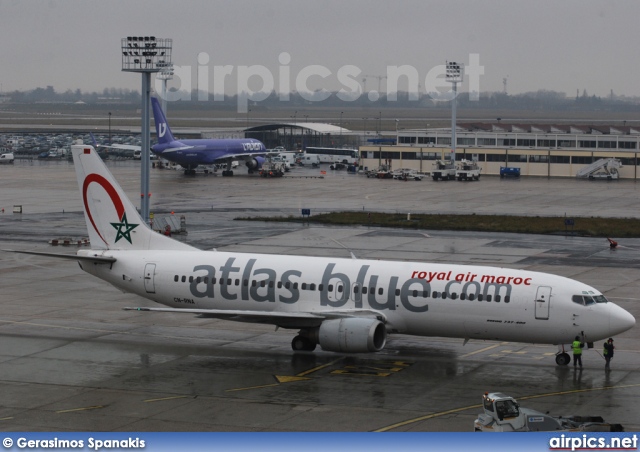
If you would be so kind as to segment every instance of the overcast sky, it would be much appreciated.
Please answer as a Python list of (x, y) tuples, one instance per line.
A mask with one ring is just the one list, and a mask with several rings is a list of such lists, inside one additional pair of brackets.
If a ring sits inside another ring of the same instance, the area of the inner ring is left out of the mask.
[[(340, 89), (342, 85), (336, 77), (338, 70), (345, 65), (355, 66), (363, 72), (354, 78), (360, 82), (364, 75), (386, 76), (388, 66), (408, 65), (416, 68), (424, 91), (424, 80), (429, 71), (448, 60), (469, 64), (470, 54), (477, 54), (485, 72), (480, 78), (480, 91), (503, 91), (503, 79), (507, 78), (507, 91), (511, 94), (544, 89), (564, 92), (571, 96), (586, 89), (589, 95), (607, 96), (612, 89), (615, 94), (640, 95), (639, 70), (640, 2), (636, 0), (445, 0), (235, 0), (231, 1), (191, 0), (129, 0), (125, 1), (83, 0), (0, 0), (0, 83), (3, 91), (24, 90), (53, 85), (57, 92), (79, 88), (85, 91), (101, 91), (106, 87), (140, 89), (140, 75), (121, 72), (120, 38), (132, 35), (173, 38), (173, 63), (179, 66), (193, 65), (194, 87), (198, 53), (209, 54), (209, 89), (213, 90), (213, 66), (234, 66), (230, 80), (237, 78), (237, 66), (262, 65), (269, 69), (277, 84), (282, 70), (281, 53), (289, 54), (290, 87), (295, 90), (295, 79), (305, 66), (318, 65), (326, 67), (332, 75), (309, 77), (310, 88)], [(378, 80), (372, 77), (367, 80), (367, 90), (378, 88)], [(466, 79), (461, 91), (468, 91)]]

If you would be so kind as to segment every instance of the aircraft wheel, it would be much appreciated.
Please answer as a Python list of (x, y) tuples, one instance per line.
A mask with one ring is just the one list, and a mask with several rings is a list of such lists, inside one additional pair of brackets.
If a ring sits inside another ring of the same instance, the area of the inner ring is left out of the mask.
[(568, 365), (569, 364), (571, 359), (568, 353), (562, 353), (557, 355), (556, 356), (556, 361), (557, 365), (564, 366)]
[(317, 345), (307, 338), (300, 335), (296, 335), (292, 341), (291, 346), (294, 351), (314, 351)]

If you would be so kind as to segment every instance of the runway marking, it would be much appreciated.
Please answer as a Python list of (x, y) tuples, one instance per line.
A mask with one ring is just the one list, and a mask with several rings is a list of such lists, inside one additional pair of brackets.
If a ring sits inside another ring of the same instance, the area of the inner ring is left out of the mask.
[(343, 359), (342, 357), (337, 359), (323, 365), (315, 367), (305, 371), (299, 373), (293, 376), (284, 376), (274, 375), (274, 376), (278, 383), (263, 385), (241, 388), (228, 389), (224, 392), (231, 392), (263, 388), (277, 386), (283, 383), (287, 383), (294, 382), (311, 380), (312, 379), (305, 376), (330, 366)]
[(370, 365), (347, 365), (340, 369), (332, 371), (331, 374), (347, 375), (371, 377), (371, 376), (380, 377), (387, 377), (391, 375), (407, 368), (413, 364), (401, 361), (375, 361)]
[(227, 392), (243, 391), (246, 390), (257, 389), (269, 387), (279, 386), (279, 383), (276, 383), (272, 384), (262, 385), (249, 387), (241, 388), (229, 389), (224, 392)]
[(469, 353), (464, 355), (459, 356), (459, 358), (464, 358), (490, 350), (510, 343), (507, 342), (503, 342), (498, 344), (497, 344), (472, 352)]
[(14, 417), (6, 417), (4, 418), (0, 418), (0, 421), (2, 421), (14, 419)]
[(142, 401), (146, 403), (161, 401), (171, 400), (176, 399), (187, 398), (187, 396), (183, 396), (185, 395), (181, 396), (174, 396), (161, 398), (147, 399)]
[(104, 406), (91, 406), (87, 407), (73, 409), (63, 410), (56, 411), (56, 413), (66, 413), (71, 412), (84, 411), (98, 409), (104, 408)]
[[(468, 406), (430, 414), (411, 419), (393, 424), (379, 429), (373, 430), (373, 432), (384, 432), (415, 423), (426, 420), (472, 409), (477, 409), (482, 408), (482, 404), (478, 404), (476, 405)], [(630, 385), (607, 386), (596, 388), (590, 388), (564, 391), (527, 396), (517, 398), (517, 400), (525, 400), (555, 396), (572, 394), (586, 392), (600, 391), (636, 387), (640, 386), (640, 384), (628, 384)]]

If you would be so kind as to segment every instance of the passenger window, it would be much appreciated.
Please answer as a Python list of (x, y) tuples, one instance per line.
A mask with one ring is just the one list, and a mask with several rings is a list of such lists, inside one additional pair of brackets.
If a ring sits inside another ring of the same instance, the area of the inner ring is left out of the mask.
[(486, 300), (488, 302), (490, 302), (492, 300), (492, 296), (491, 295), (487, 295)]
[(302, 283), (301, 286), (301, 290), (306, 290), (307, 286), (307, 284), (306, 283)]
[(208, 284), (209, 280), (209, 277), (207, 276), (203, 278), (203, 282), (206, 284)]
[(506, 295), (508, 296), (505, 296), (504, 302), (507, 303), (511, 302), (510, 301), (510, 296)]
[(215, 277), (212, 277), (211, 283), (214, 284), (216, 284), (217, 280)]
[(434, 291), (432, 294), (433, 298), (438, 298), (440, 294), (438, 293), (440, 292)]
[(197, 277), (196, 280), (196, 284), (200, 284), (201, 282), (201, 277)]
[(176, 282), (180, 281), (179, 280), (179, 276), (177, 275), (175, 275), (174, 280)]
[(251, 283), (252, 287), (256, 287), (257, 286), (257, 282), (256, 280), (252, 280)]
[(396, 289), (395, 291), (395, 295), (398, 296), (399, 296), (401, 292), (400, 289)]
[(453, 300), (457, 299), (457, 295), (456, 293), (452, 293), (451, 296), (451, 297)]
[(315, 291), (315, 284), (311, 283), (309, 286), (309, 290), (314, 291)]
[(356, 284), (353, 288), (353, 292), (354, 294), (358, 294), (359, 292), (359, 288)]
[(189, 282), (192, 283), (194, 279), (194, 277), (192, 276), (189, 277)]
[(321, 291), (323, 291), (324, 288), (323, 284), (319, 284), (318, 286), (318, 290)]
[(467, 299), (466, 298), (466, 294), (465, 293), (461, 293), (460, 295), (460, 299), (463, 300)]
[(277, 286), (277, 288), (282, 288), (282, 282), (280, 281), (278, 281)]
[(501, 301), (501, 297), (500, 295), (496, 295), (495, 298), (495, 302), (499, 302)]
[(338, 293), (342, 293), (343, 291), (343, 287), (342, 285), (338, 285), (337, 288)]
[(333, 290), (333, 285), (331, 284), (329, 284), (327, 290), (329, 291), (327, 292), (332, 292)]
[(483, 296), (482, 294), (478, 294), (477, 299), (479, 301), (483, 301)]
[(298, 282), (295, 282), (293, 285), (293, 289), (298, 289)]
[(269, 288), (273, 288), (274, 287), (274, 283), (273, 281), (269, 281), (268, 286)]
[(475, 294), (472, 293), (468, 295), (468, 299), (471, 301), (473, 301), (475, 298)]
[(369, 290), (370, 293), (375, 294), (375, 287), (371, 287)]
[(235, 286), (239, 286), (240, 285), (240, 281), (241, 280), (237, 279), (235, 281)]
[(362, 294), (367, 294), (367, 289), (368, 291), (367, 287), (363, 287), (362, 290)]
[(422, 293), (423, 298), (428, 298), (429, 296), (429, 291), (425, 290)]
[(291, 287), (291, 284), (288, 280), (285, 284), (285, 288), (288, 289)]
[(231, 285), (232, 283), (232, 279), (227, 279), (227, 285)]
[(263, 280), (260, 282), (260, 287), (264, 287), (266, 286), (266, 282), (267, 281)]
[(415, 297), (417, 297), (418, 292), (417, 290), (413, 290), (412, 296)]

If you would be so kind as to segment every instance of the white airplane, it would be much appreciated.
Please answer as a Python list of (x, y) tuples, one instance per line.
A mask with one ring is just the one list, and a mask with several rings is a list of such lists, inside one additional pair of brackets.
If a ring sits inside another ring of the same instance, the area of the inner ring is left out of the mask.
[(544, 273), (502, 268), (462, 265), (209, 251), (203, 251), (155, 232), (147, 227), (132, 204), (92, 147), (82, 144), (71, 146), (92, 249), (79, 251), (74, 255), (34, 252), (25, 253), (77, 259), (82, 269), (124, 291), (136, 294), (166, 307), (124, 308), (129, 310), (192, 314), (235, 321), (261, 323), (300, 331), (292, 342), (292, 349), (313, 351), (318, 343), (323, 350), (346, 353), (377, 352), (384, 348), (389, 333), (469, 339), (548, 344), (558, 344), (557, 364), (566, 365), (570, 359), (562, 344), (571, 343), (578, 334), (590, 342), (617, 335), (633, 327), (636, 321), (630, 313), (608, 300), (595, 288), (567, 278)]

